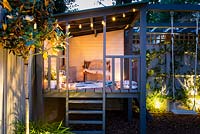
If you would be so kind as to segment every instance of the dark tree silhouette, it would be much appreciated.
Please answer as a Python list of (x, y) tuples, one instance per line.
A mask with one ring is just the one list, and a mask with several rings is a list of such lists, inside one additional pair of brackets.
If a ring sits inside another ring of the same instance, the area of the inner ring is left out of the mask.
[(65, 12), (67, 10), (66, 1), (64, 0), (56, 0), (54, 1), (55, 5), (54, 14), (61, 13)]
[(133, 0), (116, 0), (116, 5), (119, 5), (125, 3), (123, 4), (129, 3), (133, 2), (131, 1)]

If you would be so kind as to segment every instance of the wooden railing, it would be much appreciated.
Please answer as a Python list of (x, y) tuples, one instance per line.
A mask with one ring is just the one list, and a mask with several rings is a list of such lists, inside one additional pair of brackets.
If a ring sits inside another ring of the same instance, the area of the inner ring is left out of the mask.
[[(56, 60), (56, 71), (55, 69), (56, 73), (56, 87), (55, 88), (59, 90), (61, 89), (60, 84), (60, 74), (59, 76), (60, 72), (60, 67), (65, 65), (64, 64), (64, 62), (62, 66), (61, 63), (62, 62), (61, 59), (65, 59), (65, 55), (57, 56), (53, 55), (49, 55), (48, 58), (48, 66), (47, 77), (48, 85), (48, 89), (51, 90), (51, 79), (52, 75), (51, 77), (52, 73), (51, 75), (52, 71), (51, 65), (52, 61), (52, 58), (55, 58)], [(66, 74), (66, 71), (64, 68), (65, 72)]]
[[(129, 81), (129, 90), (133, 89), (132, 88), (133, 74), (133, 64), (137, 59), (137, 73), (136, 71), (138, 86), (138, 90), (140, 86), (139, 82), (140, 80), (140, 56), (138, 55), (107, 55), (106, 57), (106, 61), (107, 59), (111, 61), (111, 75), (112, 79), (111, 80), (113, 84), (112, 85), (112, 90), (117, 90), (116, 87), (116, 71), (120, 71), (120, 76), (119, 85), (120, 85), (119, 89), (122, 90), (124, 89), (124, 82), (125, 78), (124, 77), (124, 63), (127, 58), (128, 64), (128, 68), (129, 68), (128, 72), (129, 76), (127, 81)], [(63, 59), (65, 59), (65, 57), (64, 55), (58, 56), (53, 55), (49, 55), (48, 58), (47, 78), (47, 89), (50, 90), (55, 89), (59, 90), (65, 87), (66, 86), (64, 83), (64, 86), (61, 86), (61, 81), (60, 74), (61, 66), (64, 66), (65, 64)], [(55, 88), (52, 88), (51, 85), (52, 65), (51, 66), (53, 57), (54, 58), (56, 59), (55, 66), (56, 70), (55, 71), (56, 75), (56, 79)], [(119, 60), (119, 69), (117, 70), (116, 67), (116, 61)], [(63, 69), (65, 74), (64, 75), (66, 74), (66, 70), (64, 69)], [(65, 76), (66, 78), (68, 77), (66, 76)]]
[[(138, 82), (140, 79), (140, 56), (138, 55), (107, 55), (106, 57), (107, 59), (111, 59), (111, 63), (112, 67), (111, 66), (112, 78), (112, 83), (116, 83), (114, 82), (116, 81), (115, 78), (116, 78), (115, 75), (115, 63), (116, 59), (120, 59), (120, 89), (123, 90), (124, 88), (123, 84), (124, 80), (124, 60), (127, 59), (128, 59), (129, 63), (129, 72), (128, 70), (129, 76), (129, 90), (133, 89), (132, 88), (132, 84), (133, 78), (132, 76), (133, 72), (132, 73), (133, 69), (133, 62), (136, 58), (138, 62), (138, 69), (137, 74), (138, 72), (137, 77), (138, 77), (137, 80)], [(111, 88), (115, 89), (115, 84), (113, 84), (113, 87)]]

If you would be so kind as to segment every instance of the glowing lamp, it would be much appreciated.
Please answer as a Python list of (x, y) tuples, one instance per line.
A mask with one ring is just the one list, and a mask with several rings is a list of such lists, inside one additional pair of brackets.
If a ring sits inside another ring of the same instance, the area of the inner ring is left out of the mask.
[(161, 107), (161, 102), (157, 99), (154, 100), (154, 105), (156, 109), (160, 109)]

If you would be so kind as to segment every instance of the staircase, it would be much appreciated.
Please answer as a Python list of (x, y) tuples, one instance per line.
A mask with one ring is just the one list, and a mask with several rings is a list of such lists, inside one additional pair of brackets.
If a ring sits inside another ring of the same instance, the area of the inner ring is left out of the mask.
[(71, 128), (73, 133), (78, 134), (105, 134), (105, 95), (104, 97), (103, 93), (99, 93), (98, 96), (88, 96), (83, 94), (85, 94), (84, 92), (80, 93), (84, 96), (76, 97), (70, 97), (66, 98), (66, 124)]

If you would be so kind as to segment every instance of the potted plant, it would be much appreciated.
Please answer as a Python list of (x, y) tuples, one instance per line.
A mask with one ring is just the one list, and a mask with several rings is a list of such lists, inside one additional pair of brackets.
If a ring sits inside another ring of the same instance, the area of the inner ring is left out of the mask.
[[(51, 88), (49, 89), (56, 89), (57, 84), (56, 71), (55, 70), (51, 70), (50, 83), (49, 87)], [(47, 73), (44, 78), (44, 89), (48, 89), (48, 73)]]
[(57, 84), (56, 75), (56, 71), (55, 70), (51, 70), (51, 76), (50, 85), (50, 89), (56, 89)]

